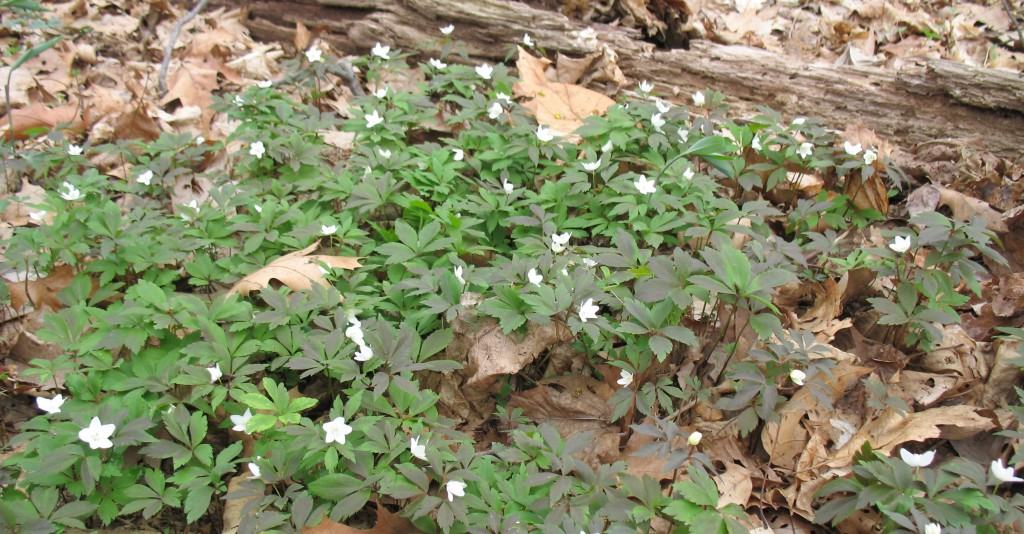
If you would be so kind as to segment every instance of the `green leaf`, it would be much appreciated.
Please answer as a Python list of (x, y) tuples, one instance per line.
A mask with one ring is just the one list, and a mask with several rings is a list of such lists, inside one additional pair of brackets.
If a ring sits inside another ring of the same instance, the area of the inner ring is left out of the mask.
[(246, 426), (247, 431), (251, 433), (256, 433), (263, 432), (275, 426), (277, 422), (277, 417), (266, 414), (255, 414), (248, 422)]
[(274, 403), (262, 395), (255, 393), (246, 393), (239, 396), (239, 401), (254, 410), (262, 410), (275, 411), (276, 413), (277, 408)]
[(199, 486), (189, 491), (184, 502), (184, 506), (186, 513), (186, 519), (189, 524), (193, 523), (205, 514), (209, 508), (214, 490), (211, 486)]

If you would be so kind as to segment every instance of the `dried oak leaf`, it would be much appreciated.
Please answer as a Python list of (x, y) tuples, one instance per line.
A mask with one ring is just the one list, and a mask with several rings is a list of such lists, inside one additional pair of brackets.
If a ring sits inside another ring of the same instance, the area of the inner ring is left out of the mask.
[(333, 521), (326, 516), (319, 525), (311, 527), (305, 527), (301, 530), (302, 534), (357, 534), (361, 533), (368, 534), (417, 534), (423, 532), (407, 519), (399, 516), (388, 511), (385, 507), (378, 505), (376, 512), (377, 518), (376, 524), (368, 530), (358, 529)]
[(534, 113), (538, 123), (545, 125), (562, 134), (570, 134), (583, 124), (585, 117), (603, 114), (615, 102), (611, 98), (580, 86), (550, 81), (545, 74), (545, 69), (551, 63), (548, 59), (534, 57), (518, 46), (519, 54), (517, 66), (521, 80), (512, 87), (516, 95), (530, 98), (523, 105)]
[(237, 293), (244, 296), (255, 290), (266, 287), (276, 280), (295, 291), (311, 289), (313, 282), (323, 286), (329, 285), (324, 276), (320, 263), (336, 268), (352, 270), (362, 266), (356, 257), (349, 257), (322, 255), (309, 255), (319, 244), (315, 243), (306, 248), (283, 256), (264, 267), (246, 276), (229, 289), (228, 294)]

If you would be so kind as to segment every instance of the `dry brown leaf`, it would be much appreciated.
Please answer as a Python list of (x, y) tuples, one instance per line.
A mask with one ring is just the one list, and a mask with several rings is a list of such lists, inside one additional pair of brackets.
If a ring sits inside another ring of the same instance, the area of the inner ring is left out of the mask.
[(28, 138), (28, 130), (43, 128), (52, 130), (59, 126), (68, 131), (80, 132), (87, 128), (89, 123), (89, 111), (74, 103), (66, 104), (52, 108), (40, 103), (35, 103), (10, 112), (13, 119), (13, 130), (9, 129), (9, 123), (7, 117), (0, 118), (0, 126), (7, 130), (5, 134), (9, 140), (13, 132), (14, 137), (20, 140)]
[(1013, 273), (999, 278), (999, 289), (991, 303), (992, 312), (999, 317), (1015, 317), (1020, 314), (1024, 313), (1024, 273)]
[(1015, 397), (1014, 388), (1022, 374), (1019, 362), (1024, 356), (1021, 341), (1000, 341), (996, 350), (994, 362), (985, 382), (985, 390), (979, 405), (986, 408), (994, 408), (998, 407), (1010, 399)]
[(533, 112), (539, 124), (545, 125), (562, 134), (569, 134), (581, 126), (586, 117), (603, 114), (615, 102), (611, 98), (583, 87), (548, 80), (545, 70), (551, 61), (533, 56), (519, 46), (519, 57), (517, 67), (522, 81), (515, 84), (513, 89), (516, 94), (531, 99), (522, 104)]
[(889, 407), (873, 419), (867, 421), (849, 442), (835, 453), (827, 465), (831, 467), (844, 469), (850, 466), (854, 455), (866, 442), (870, 442), (874, 449), (889, 454), (898, 446), (907, 442), (920, 442), (935, 438), (956, 439), (964, 439), (996, 427), (991, 419), (980, 414), (975, 407), (963, 405), (938, 407), (901, 416)]
[(251, 292), (268, 286), (275, 280), (287, 286), (294, 291), (307, 290), (311, 288), (313, 283), (325, 286), (330, 286), (321, 270), (320, 263), (336, 268), (352, 270), (362, 266), (359, 262), (359, 258), (323, 255), (308, 255), (317, 248), (318, 243), (314, 243), (307, 248), (290, 253), (275, 260), (266, 266), (246, 276), (229, 289), (228, 294), (237, 293), (244, 296)]
[(607, 400), (614, 394), (614, 390), (605, 384), (594, 379), (577, 375), (566, 375), (553, 379), (541, 381), (537, 387), (521, 392), (513, 393), (507, 405), (507, 409), (521, 408), (525, 416), (538, 423), (550, 423), (557, 427), (561, 435), (567, 438), (580, 432), (593, 431), (591, 445), (581, 453), (582, 460), (592, 464), (613, 462), (619, 458), (619, 427), (610, 424), (611, 409)]
[(21, 311), (25, 305), (31, 303), (36, 310), (48, 309), (56, 311), (64, 307), (57, 298), (57, 293), (68, 286), (75, 275), (75, 269), (68, 265), (62, 265), (57, 267), (48, 275), (40, 279), (15, 281), (4, 279), (10, 292), (11, 307), (17, 312)]
[(930, 407), (942, 400), (952, 391), (956, 390), (962, 381), (958, 376), (916, 371), (903, 370), (891, 380), (891, 387), (889, 393), (905, 401), (908, 405), (925, 408)]
[(300, 21), (296, 21), (296, 31), (293, 43), (297, 50), (306, 50), (311, 42), (312, 36), (308, 28)]
[(848, 176), (846, 180), (844, 194), (848, 195), (856, 207), (860, 209), (872, 209), (878, 211), (884, 216), (888, 213), (888, 191), (878, 172), (873, 172), (866, 180), (862, 180), (856, 175)]
[[(39, 211), (41, 208), (31, 207), (41, 204), (45, 201), (45, 191), (42, 187), (28, 183), (27, 179), (23, 178), (20, 190), (10, 198), (11, 201), (0, 216), (0, 220), (9, 223), (13, 226), (25, 226), (31, 222), (36, 223), (29, 216), (30, 213)], [(53, 213), (47, 213), (43, 222), (52, 222), (55, 216)]]
[(727, 463), (724, 471), (715, 476), (715, 482), (718, 487), (720, 495), (719, 502), (719, 508), (728, 504), (736, 504), (745, 509), (752, 493), (753, 485), (751, 478), (751, 471), (747, 468), (741, 465), (734, 463)]
[(1004, 233), (1009, 230), (1000, 213), (993, 209), (988, 203), (948, 188), (940, 187), (940, 194), (939, 203), (950, 208), (954, 219), (965, 222), (977, 216), (984, 218), (988, 229), (994, 232)]
[(376, 512), (377, 518), (376, 524), (371, 529), (358, 529), (338, 523), (326, 517), (319, 525), (312, 527), (305, 527), (301, 530), (302, 534), (356, 534), (360, 533), (375, 534), (418, 534), (423, 532), (407, 519), (399, 516), (388, 511), (385, 507), (378, 505)]

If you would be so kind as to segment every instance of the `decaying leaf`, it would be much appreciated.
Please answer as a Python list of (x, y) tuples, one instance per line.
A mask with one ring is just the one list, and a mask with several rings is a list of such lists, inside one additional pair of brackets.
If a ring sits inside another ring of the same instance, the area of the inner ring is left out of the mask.
[[(31, 222), (37, 223), (30, 218), (30, 213), (37, 212), (41, 209), (32, 207), (45, 202), (45, 190), (41, 187), (30, 183), (23, 178), (20, 190), (10, 197), (11, 201), (0, 216), (0, 220), (14, 226), (25, 226)], [(44, 222), (52, 222), (56, 214), (48, 213), (44, 218)]]
[(940, 206), (949, 207), (955, 220), (965, 222), (979, 216), (985, 220), (988, 229), (995, 232), (1004, 233), (1008, 231), (1008, 227), (1001, 214), (990, 206), (987, 202), (937, 184), (929, 184), (915, 190), (908, 197), (907, 205), (909, 214), (913, 216), (919, 213), (933, 211)]
[(593, 464), (614, 462), (619, 456), (619, 428), (610, 424), (611, 408), (607, 401), (614, 392), (609, 386), (592, 378), (575, 375), (568, 375), (542, 381), (534, 388), (513, 394), (507, 405), (507, 409), (521, 408), (525, 416), (538, 423), (552, 423), (564, 438), (581, 432), (592, 431), (592, 445), (583, 451), (581, 459)]
[(513, 88), (516, 95), (530, 98), (522, 104), (534, 113), (538, 123), (549, 126), (554, 130), (563, 134), (570, 134), (580, 126), (586, 117), (603, 114), (614, 102), (611, 98), (583, 87), (548, 80), (545, 72), (550, 60), (534, 57), (519, 46), (519, 55), (517, 66), (521, 80)]
[(887, 214), (889, 205), (888, 198), (888, 189), (878, 173), (874, 172), (865, 180), (861, 180), (859, 176), (848, 176), (845, 185), (844, 193), (850, 197), (854, 205), (859, 209), (872, 209), (880, 212), (883, 216)]
[(52, 130), (58, 127), (74, 132), (82, 132), (89, 124), (88, 111), (79, 104), (71, 103), (54, 107), (50, 107), (40, 103), (34, 103), (11, 112), (13, 123), (13, 129), (10, 129), (6, 115), (0, 121), (0, 126), (6, 131), (5, 135), (9, 138), (13, 137), (20, 140), (25, 139), (29, 136), (29, 132), (38, 129)]
[(321, 263), (330, 267), (352, 270), (362, 266), (359, 262), (359, 258), (323, 255), (309, 255), (319, 244), (315, 243), (306, 248), (283, 256), (275, 260), (266, 266), (246, 276), (229, 289), (228, 294), (237, 293), (244, 296), (255, 290), (268, 286), (275, 280), (287, 286), (294, 291), (307, 290), (311, 288), (313, 283), (325, 286), (329, 285), (320, 266)]
[(32, 304), (36, 310), (48, 309), (53, 310), (58, 310), (64, 307), (57, 298), (57, 293), (68, 286), (75, 275), (75, 269), (68, 265), (62, 265), (57, 267), (50, 273), (44, 277), (33, 279), (30, 273), (20, 273), (15, 281), (5, 276), (4, 280), (10, 292), (11, 306), (16, 312), (21, 311), (26, 304)]
[(325, 517), (319, 525), (312, 527), (305, 527), (301, 530), (302, 534), (418, 534), (423, 532), (407, 519), (392, 513), (383, 506), (379, 504), (376, 511), (377, 523), (371, 529), (358, 529), (333, 521), (329, 518)]

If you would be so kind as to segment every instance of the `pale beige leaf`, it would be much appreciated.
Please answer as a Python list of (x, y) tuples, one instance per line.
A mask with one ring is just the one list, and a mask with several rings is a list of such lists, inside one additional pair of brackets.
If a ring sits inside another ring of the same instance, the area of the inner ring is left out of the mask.
[(995, 232), (1003, 233), (1007, 232), (1008, 228), (1001, 215), (986, 202), (969, 196), (951, 189), (942, 187), (940, 191), (939, 203), (950, 208), (954, 219), (966, 222), (977, 216), (984, 218), (988, 229)]
[(581, 126), (586, 117), (603, 114), (614, 102), (611, 98), (583, 87), (551, 81), (546, 78), (545, 70), (551, 61), (534, 57), (519, 46), (519, 58), (516, 63), (522, 81), (514, 85), (513, 91), (518, 95), (529, 98), (523, 105), (534, 113), (538, 123), (549, 126), (554, 130), (563, 134), (569, 134)]
[(331, 267), (352, 270), (362, 266), (359, 262), (360, 258), (323, 255), (307, 255), (318, 247), (318, 242), (306, 248), (281, 257), (239, 281), (227, 293), (238, 293), (244, 296), (255, 290), (269, 286), (274, 279), (295, 291), (306, 290), (311, 288), (314, 283), (324, 286), (330, 285), (325, 278), (320, 266), (321, 263)]

